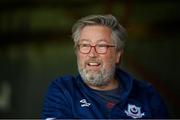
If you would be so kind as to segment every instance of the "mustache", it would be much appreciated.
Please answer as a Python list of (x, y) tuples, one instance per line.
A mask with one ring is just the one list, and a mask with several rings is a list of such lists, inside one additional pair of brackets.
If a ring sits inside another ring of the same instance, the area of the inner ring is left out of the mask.
[(93, 58), (87, 60), (86, 59), (85, 64), (91, 63), (89, 62), (93, 62), (100, 63), (101, 65), (102, 61), (98, 59), (91, 59)]

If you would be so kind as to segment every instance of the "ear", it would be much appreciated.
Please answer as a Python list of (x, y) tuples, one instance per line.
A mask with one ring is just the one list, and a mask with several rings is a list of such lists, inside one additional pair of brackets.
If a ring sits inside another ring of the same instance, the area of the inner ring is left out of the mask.
[(121, 49), (118, 53), (117, 51), (116, 58), (116, 64), (119, 64), (120, 60), (121, 62), (121, 57), (124, 52), (124, 49)]

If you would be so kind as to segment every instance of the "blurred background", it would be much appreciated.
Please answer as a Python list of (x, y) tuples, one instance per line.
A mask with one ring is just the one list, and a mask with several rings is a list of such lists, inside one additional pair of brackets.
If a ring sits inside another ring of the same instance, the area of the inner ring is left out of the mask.
[(179, 82), (180, 78), (179, 72), (180, 64), (180, 53), (179, 55), (180, 47), (179, 41), (180, 35), (180, 25), (179, 2), (172, 0), (145, 0), (147, 1), (139, 0), (1, 0), (0, 3), (0, 118), (39, 118), (42, 108), (44, 95), (50, 82), (58, 76), (66, 74), (76, 75), (77, 73), (76, 58), (74, 53), (73, 44), (71, 37), (71, 26), (80, 18), (92, 14), (113, 14), (127, 30), (129, 34), (129, 37), (126, 46), (125, 53), (123, 57), (122, 67), (133, 75), (138, 79), (146, 80), (152, 83), (160, 93), (164, 99), (167, 105), (172, 118), (176, 118), (180, 117), (179, 104), (180, 92)]

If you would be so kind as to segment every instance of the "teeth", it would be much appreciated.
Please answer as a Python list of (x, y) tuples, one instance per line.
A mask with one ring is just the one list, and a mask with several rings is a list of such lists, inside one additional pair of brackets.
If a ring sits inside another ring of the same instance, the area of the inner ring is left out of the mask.
[(98, 63), (89, 63), (89, 65), (94, 66), (96, 66), (100, 64)]

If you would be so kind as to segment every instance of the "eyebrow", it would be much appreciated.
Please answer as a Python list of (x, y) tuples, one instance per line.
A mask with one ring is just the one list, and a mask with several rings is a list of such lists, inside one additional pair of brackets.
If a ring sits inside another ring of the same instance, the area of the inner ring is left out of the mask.
[(99, 39), (101, 40), (97, 40), (97, 42), (106, 42), (106, 43), (108, 42), (103, 39)]
[[(106, 43), (108, 42), (103, 39), (99, 39), (101, 40), (97, 40), (96, 43), (102, 42), (106, 42)], [(88, 39), (82, 39), (79, 41), (84, 42), (84, 41), (87, 42), (92, 42)]]

